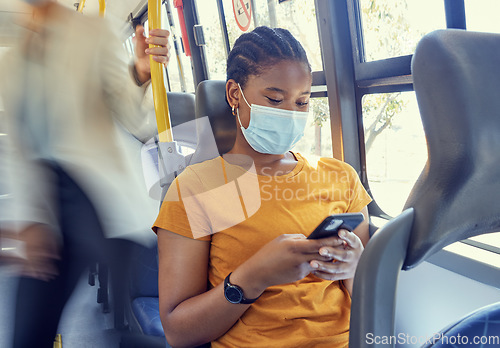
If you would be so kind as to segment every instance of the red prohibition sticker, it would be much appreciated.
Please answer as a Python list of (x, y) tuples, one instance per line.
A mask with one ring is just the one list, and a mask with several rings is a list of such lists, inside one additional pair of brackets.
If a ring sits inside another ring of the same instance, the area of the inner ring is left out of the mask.
[(246, 31), (249, 27), (251, 22), (251, 17), (252, 13), (251, 2), (250, 0), (233, 0), (233, 11), (237, 25), (242, 31)]

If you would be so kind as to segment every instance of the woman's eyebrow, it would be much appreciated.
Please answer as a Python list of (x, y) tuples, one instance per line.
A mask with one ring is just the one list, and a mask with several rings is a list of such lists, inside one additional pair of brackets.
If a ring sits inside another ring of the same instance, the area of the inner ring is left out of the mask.
[[(288, 94), (286, 91), (277, 87), (268, 87), (264, 90), (268, 91), (281, 93), (285, 95)], [(309, 91), (305, 91), (300, 94), (302, 95), (310, 95), (311, 93), (310, 89)]]
[(277, 87), (267, 87), (265, 90), (267, 91), (276, 92), (284, 94), (286, 94), (288, 93), (284, 90)]

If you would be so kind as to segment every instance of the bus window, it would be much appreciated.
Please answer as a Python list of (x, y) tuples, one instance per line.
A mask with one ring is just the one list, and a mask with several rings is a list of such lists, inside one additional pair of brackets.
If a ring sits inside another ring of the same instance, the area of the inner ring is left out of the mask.
[(206, 45), (205, 45), (208, 69), (210, 79), (225, 80), (226, 78), (226, 66), (227, 54), (223, 37), (223, 33), (220, 22), (218, 8), (215, 0), (210, 1), (204, 0), (197, 0), (196, 5), (200, 23), (203, 27), (203, 29)]
[(498, 14), (500, 10), (500, 2), (497, 0), (465, 0), (466, 22), (467, 30), (476, 31), (487, 32), (500, 33), (500, 24), (498, 20)]
[[(163, 9), (163, 15), (162, 19), (164, 27), (171, 31), (169, 41), (170, 39), (171, 52), (170, 61), (168, 65), (169, 79), (171, 74), (173, 74), (177, 80), (176, 85), (170, 90), (175, 91), (194, 92), (196, 87), (194, 82), (192, 70), (191, 57), (186, 56), (181, 37), (181, 28), (179, 22), (179, 18), (177, 13), (177, 9), (173, 6), (173, 1), (169, 0), (169, 6), (171, 13), (171, 18), (173, 22), (173, 27), (170, 26), (167, 16), (167, 8), (166, 3)], [(174, 38), (174, 32), (177, 39), (177, 47), (178, 57), (175, 49)], [(184, 85), (184, 89), (181, 81), (183, 75)]]
[(313, 71), (323, 70), (323, 69), (316, 18), (315, 4), (314, 0), (294, 1), (286, 1), (282, 3), (266, 1), (257, 1), (255, 2), (269, 3), (273, 5), (269, 7), (270, 11), (275, 11), (275, 15), (269, 18), (276, 17), (276, 25), (270, 25), (288, 29), (302, 44), (307, 53)]
[(329, 115), (329, 107), (327, 97), (319, 97), (317, 98), (311, 98), (309, 108), (309, 116), (304, 135), (300, 141), (295, 146), (293, 150), (300, 153), (306, 157), (310, 164), (315, 165), (320, 157), (333, 157), (332, 149), (331, 126)]
[[(252, 7), (250, 24), (246, 32), (250, 31), (257, 26), (263, 25), (288, 29), (303, 45), (307, 53), (313, 71), (323, 70), (316, 18), (314, 0), (296, 1), (286, 1), (282, 3), (264, 0), (248, 0)], [(204, 29), (207, 58), (212, 79), (225, 79), (225, 70), (226, 50), (222, 36), (222, 32), (218, 12), (217, 1), (198, 0), (196, 4), (199, 17)], [(233, 10), (232, 0), (223, 0), (222, 2), (228, 38), (230, 47), (243, 32), (237, 24)]]
[[(407, 198), (427, 159), (426, 143), (414, 94), (404, 83), (398, 87), (404, 76), (410, 74), (410, 68), (401, 68), (405, 61), (402, 56), (413, 54), (416, 45), (422, 36), (434, 29), (446, 29), (445, 2), (432, 0), (414, 1), (403, 0), (397, 2), (385, 0), (347, 0), (355, 17), (360, 19), (362, 31), (352, 31), (352, 39), (361, 43), (359, 47), (360, 57), (354, 57), (357, 70), (363, 65), (363, 71), (357, 71), (361, 80), (386, 78), (395, 84), (390, 83), (379, 90), (375, 87), (359, 92), (363, 95), (361, 109), (365, 143), (365, 158), (367, 183), (375, 200), (380, 208), (390, 216), (397, 216), (401, 211)], [(467, 30), (500, 33), (500, 26), (494, 17), (500, 5), (494, 0), (464, 0)], [(480, 249), (497, 257), (500, 252), (500, 232), (471, 238), (448, 247), (454, 252), (466, 256), (474, 256)], [(391, 57), (399, 57), (390, 62), (383, 62), (383, 73), (374, 65), (370, 65), (372, 61)], [(451, 22), (460, 21), (460, 2), (450, 2), (449, 5), (458, 11), (450, 18)], [(389, 86), (389, 90), (397, 92), (388, 94), (384, 89)], [(361, 86), (365, 85), (363, 81), (356, 81)], [(356, 26), (352, 25), (350, 30), (355, 30)], [(378, 223), (384, 223), (381, 219)]]
[[(2, 101), (0, 98), (0, 159), (6, 158), (6, 144), (7, 136), (5, 127), (4, 114)], [(8, 192), (4, 182), (0, 179), (0, 200), (4, 199), (8, 196)], [(5, 166), (0, 166), (0, 178), (6, 179), (6, 168), (2, 168)]]
[(401, 212), (405, 202), (415, 182), (422, 170), (427, 160), (427, 150), (425, 137), (414, 92), (400, 92), (396, 93), (365, 95), (362, 100), (363, 120), (365, 135), (365, 143), (367, 174), (369, 185), (374, 198), (379, 206), (390, 216), (396, 216)]
[[(4, 55), (16, 41), (18, 27), (14, 23), (12, 14), (8, 12), (0, 12), (0, 61)], [(0, 160), (4, 159), (6, 156), (7, 132), (4, 117), (4, 104), (0, 95)], [(0, 164), (0, 200), (8, 198), (8, 192), (5, 184), (2, 179), (6, 179), (6, 168)]]
[(425, 34), (437, 29), (445, 29), (446, 25), (444, 7), (444, 1), (427, 0), (411, 1), (405, 0), (401, 1), (385, 0), (360, 0), (361, 14), (361, 19), (363, 30), (365, 57), (365, 61), (371, 61), (404, 55), (413, 54), (417, 43)]
[(497, 266), (500, 265), (500, 232), (495, 233), (485, 234), (473, 237), (472, 237), (462, 243), (476, 247), (477, 251), (477, 247), (490, 252), (484, 254), (487, 255), (487, 259), (482, 262)]
[(123, 45), (127, 52), (130, 60), (132, 60), (134, 57), (135, 56), (134, 51), (133, 39), (134, 35), (131, 35), (125, 40)]
[[(169, 40), (171, 49), (170, 54), (170, 60), (167, 66), (168, 90), (175, 92), (194, 92), (195, 88), (191, 66), (191, 59), (185, 55), (181, 42), (180, 35), (180, 27), (177, 12), (171, 3), (171, 8), (175, 10), (172, 13), (172, 18), (174, 26), (173, 29), (170, 25), (167, 17), (166, 6), (162, 7), (162, 27), (168, 29), (171, 33)], [(174, 34), (173, 36), (174, 29), (177, 36), (177, 40), (179, 56), (177, 58), (174, 42)], [(143, 24), (147, 36), (148, 28), (148, 19)]]
[[(238, 27), (233, 10), (233, 0), (223, 0), (222, 2), (224, 11), (224, 15), (226, 23), (227, 30), (230, 46), (231, 48), (235, 40), (244, 32)], [(253, 17), (246, 31), (251, 31), (256, 27), (255, 22), (257, 19), (257, 25), (269, 25), (268, 21), (266, 20), (269, 16), (266, 10), (267, 6), (267, 1), (261, 1), (258, 0), (250, 2), (253, 7), (251, 16)], [(197, 3), (201, 5), (202, 1), (207, 7), (209, 1), (204, 0)], [(215, 8), (216, 0), (212, 0)], [(263, 6), (263, 2), (266, 2), (265, 6)], [(199, 7), (199, 12), (203, 11)], [(255, 16), (255, 13), (258, 13), (259, 15)], [(263, 23), (268, 22), (265, 24)]]

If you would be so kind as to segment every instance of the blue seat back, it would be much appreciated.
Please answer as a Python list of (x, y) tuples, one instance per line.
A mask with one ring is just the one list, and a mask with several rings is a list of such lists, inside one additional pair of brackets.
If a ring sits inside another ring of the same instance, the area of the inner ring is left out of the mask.
[(234, 144), (236, 137), (236, 122), (226, 99), (226, 82), (221, 80), (207, 80), (201, 82), (198, 86), (196, 92), (196, 118), (208, 116), (216, 142), (219, 154), (223, 154), (229, 151)]
[[(158, 336), (164, 335), (159, 316), (158, 298), (159, 294), (158, 289), (158, 250), (156, 242), (152, 247), (137, 246), (131, 256), (133, 259), (131, 272), (130, 293), (130, 314), (129, 323), (133, 331), (139, 331), (147, 335)], [(195, 98), (193, 94), (185, 93), (168, 92), (167, 96), (169, 104), (169, 110), (172, 126), (175, 127), (195, 119)], [(196, 140), (196, 134), (192, 135)], [(156, 134), (151, 134), (152, 138)]]

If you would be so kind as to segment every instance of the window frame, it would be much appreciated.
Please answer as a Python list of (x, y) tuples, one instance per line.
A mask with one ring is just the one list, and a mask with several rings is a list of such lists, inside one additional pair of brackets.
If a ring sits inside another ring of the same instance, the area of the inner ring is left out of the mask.
[[(414, 91), (411, 70), (411, 61), (413, 54), (367, 62), (365, 60), (363, 37), (359, 10), (360, 6), (359, 0), (330, 1), (324, 0), (316, 0), (316, 7), (323, 61), (330, 62), (335, 67), (342, 63), (343, 76), (339, 76), (338, 70), (330, 72), (326, 71), (325, 75), (330, 105), (330, 117), (332, 125), (332, 139), (334, 150), (334, 157), (346, 161), (356, 169), (365, 188), (370, 192), (366, 167), (365, 139), (362, 124), (362, 97), (367, 94)], [(432, 263), (473, 279), (477, 278), (474, 270), (481, 269), (490, 273), (499, 268), (485, 264), (471, 258), (446, 251), (432, 259)], [(444, 0), (447, 29), (466, 29), (464, 0)], [(460, 242), (486, 251), (500, 254), (500, 248), (468, 239)], [(370, 215), (387, 220), (391, 218), (374, 200), (369, 206)], [(481, 276), (481, 282), (498, 287), (498, 283)], [(458, 259), (460, 266), (453, 266)]]
[[(360, 9), (360, 0), (345, 0), (346, 7), (338, 14), (348, 17), (349, 35), (351, 42), (351, 50), (353, 63), (356, 111), (356, 121), (358, 129), (358, 159), (355, 153), (345, 153), (345, 160), (357, 169), (364, 187), (370, 192), (370, 188), (366, 168), (366, 157), (364, 133), (362, 118), (362, 100), (365, 95), (370, 94), (414, 91), (411, 67), (411, 62), (413, 55), (406, 55), (367, 62), (365, 58), (363, 33)], [(443, 0), (445, 9), (446, 29), (466, 29), (464, 0)], [(374, 199), (369, 207), (370, 213), (383, 218), (390, 218)], [(344, 117), (342, 121), (347, 122)]]
[[(358, 170), (362, 182), (366, 189), (370, 192), (366, 168), (366, 154), (364, 146), (364, 133), (362, 119), (362, 97), (368, 94), (398, 92), (414, 91), (411, 69), (411, 61), (413, 54), (366, 62), (365, 58), (362, 25), (360, 15), (360, 0), (345, 0), (347, 13), (343, 12), (337, 13), (337, 16), (342, 15), (348, 18), (352, 53), (355, 93), (356, 113), (355, 117), (358, 129), (358, 146), (360, 150), (357, 159), (355, 153), (345, 152), (345, 160)], [(445, 251), (441, 256), (433, 258), (432, 263), (474, 279), (478, 277), (473, 271), (465, 271), (470, 266), (474, 269), (486, 270), (488, 275), (498, 268), (464, 256)], [(445, 8), (446, 29), (461, 29), (466, 30), (466, 17), (464, 0), (443, 0)], [(500, 254), (500, 247), (495, 246), (473, 240), (467, 239), (459, 242), (496, 254)], [(391, 219), (374, 200), (369, 206), (370, 214), (386, 219)], [(500, 288), (499, 283), (480, 276), (480, 281)], [(460, 267), (454, 266), (455, 262), (449, 263), (450, 258), (459, 260)], [(347, 123), (352, 121), (346, 120), (347, 116), (341, 114), (342, 122)], [(332, 16), (336, 14), (330, 12)]]

